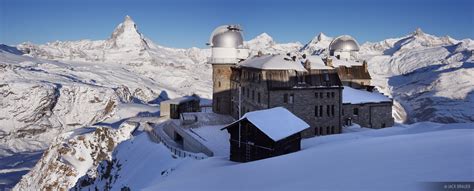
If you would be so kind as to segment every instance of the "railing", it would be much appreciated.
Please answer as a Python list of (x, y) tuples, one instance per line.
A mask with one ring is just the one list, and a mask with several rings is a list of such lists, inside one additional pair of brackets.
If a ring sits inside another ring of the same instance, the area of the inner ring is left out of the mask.
[(185, 151), (172, 145), (170, 141), (163, 131), (162, 129), (164, 125), (168, 125), (169, 122), (165, 122), (160, 124), (155, 128), (149, 127), (151, 126), (145, 123), (148, 127), (144, 128), (147, 129), (148, 134), (151, 138), (153, 140), (156, 142), (160, 142), (164, 145), (176, 156), (181, 158), (185, 158), (188, 157), (193, 158), (199, 160), (207, 158), (207, 156), (204, 156)]

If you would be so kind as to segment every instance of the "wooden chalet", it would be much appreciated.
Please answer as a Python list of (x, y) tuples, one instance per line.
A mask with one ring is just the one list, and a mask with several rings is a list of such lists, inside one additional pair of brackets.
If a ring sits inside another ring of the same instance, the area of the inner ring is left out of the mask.
[(307, 123), (302, 120), (283, 107), (278, 107), (269, 109), (256, 111), (247, 113), (237, 121), (223, 128), (222, 130), (226, 129), (230, 134), (230, 160), (238, 162), (247, 162), (295, 152), (300, 150), (300, 145), (301, 137), (300, 132), (310, 127)]

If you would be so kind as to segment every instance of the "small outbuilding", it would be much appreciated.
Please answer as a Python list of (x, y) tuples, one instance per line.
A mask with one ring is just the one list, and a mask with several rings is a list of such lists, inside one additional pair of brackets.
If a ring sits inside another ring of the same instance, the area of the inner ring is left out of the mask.
[(342, 120), (345, 126), (349, 126), (355, 123), (359, 124), (363, 127), (372, 128), (381, 128), (390, 127), (394, 125), (394, 119), (392, 116), (392, 112), (393, 100), (382, 94), (376, 91), (372, 91), (372, 92), (364, 90), (356, 89), (346, 86), (344, 86), (343, 93), (343, 105)]
[(283, 107), (276, 107), (270, 109), (248, 112), (238, 120), (223, 128), (221, 130), (227, 129), (230, 134), (230, 160), (238, 162), (247, 162), (295, 152), (300, 150), (301, 137), (300, 132), (310, 127), (308, 124)]
[(180, 119), (180, 115), (183, 113), (188, 112), (199, 112), (200, 110), (200, 98), (197, 96), (192, 95), (194, 96), (186, 96), (168, 100), (160, 102), (160, 116), (168, 116), (173, 119)]

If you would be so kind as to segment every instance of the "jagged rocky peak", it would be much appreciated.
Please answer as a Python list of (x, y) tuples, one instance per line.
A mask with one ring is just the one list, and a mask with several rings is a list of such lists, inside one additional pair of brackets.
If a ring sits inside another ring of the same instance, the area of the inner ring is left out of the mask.
[(328, 40), (331, 38), (327, 36), (322, 32), (320, 32), (317, 36), (316, 39), (319, 41)]
[(147, 49), (149, 48), (145, 39), (141, 33), (139, 32), (135, 23), (130, 16), (127, 15), (122, 23), (119, 24), (115, 29), (111, 36), (107, 41), (107, 47), (110, 48), (134, 48)]
[(259, 48), (265, 47), (269, 47), (274, 45), (275, 43), (272, 37), (266, 33), (263, 33), (246, 42), (247, 45), (251, 47), (261, 47)]
[(252, 39), (248, 41), (251, 44), (265, 44), (270, 45), (274, 44), (274, 41), (272, 37), (266, 33), (263, 33), (259, 35)]
[(264, 32), (264, 33), (261, 34), (254, 38), (255, 39), (257, 39), (269, 41), (273, 41), (273, 38), (271, 36)]
[(321, 32), (316, 36), (310, 41), (309, 41), (307, 45), (312, 44), (318, 44), (322, 42), (329, 42), (333, 39), (332, 38), (327, 36), (322, 32)]
[(422, 29), (418, 27), (413, 33), (414, 36), (423, 36), (426, 34), (421, 30)]

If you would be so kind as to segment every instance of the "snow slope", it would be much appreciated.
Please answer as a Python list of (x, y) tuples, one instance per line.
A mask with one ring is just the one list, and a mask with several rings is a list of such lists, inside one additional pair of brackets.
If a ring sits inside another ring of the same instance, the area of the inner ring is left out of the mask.
[(474, 152), (472, 148), (474, 137), (473, 123), (444, 125), (431, 123), (421, 123), (408, 126), (401, 126), (379, 130), (375, 130), (307, 139), (303, 141), (303, 151), (278, 157), (247, 163), (229, 163), (226, 158), (212, 158), (176, 167), (175, 171), (163, 180), (147, 188), (147, 190), (247, 190), (347, 190), (420, 190), (424, 181), (472, 181), (474, 177)]
[[(94, 183), (85, 188), (104, 190), (106, 184), (109, 189), (116, 190), (127, 187), (133, 190), (287, 190), (420, 190), (427, 189), (424, 182), (437, 181), (472, 181), (474, 177), (474, 151), (471, 147), (474, 143), (474, 123), (444, 124), (425, 122), (408, 125), (398, 125), (392, 128), (387, 128), (378, 130), (355, 127), (345, 129), (343, 134), (318, 137), (302, 140), (302, 151), (277, 157), (246, 163), (236, 163), (229, 161), (227, 156), (219, 156), (201, 160), (191, 160), (171, 159), (169, 151), (164, 150), (162, 145), (152, 143), (141, 134), (133, 139), (121, 143), (114, 152), (110, 173), (105, 178), (95, 179)], [(99, 172), (99, 177), (105, 176)]]

